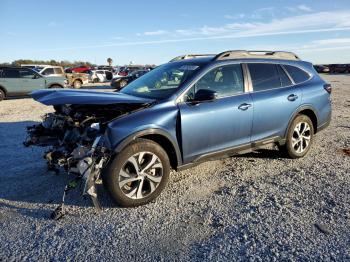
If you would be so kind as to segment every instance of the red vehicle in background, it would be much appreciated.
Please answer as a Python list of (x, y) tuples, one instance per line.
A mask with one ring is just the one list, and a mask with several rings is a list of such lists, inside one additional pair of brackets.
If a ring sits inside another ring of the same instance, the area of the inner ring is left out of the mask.
[(71, 71), (77, 73), (86, 73), (88, 71), (92, 70), (92, 68), (87, 66), (83, 66), (85, 65), (82, 66), (71, 68)]

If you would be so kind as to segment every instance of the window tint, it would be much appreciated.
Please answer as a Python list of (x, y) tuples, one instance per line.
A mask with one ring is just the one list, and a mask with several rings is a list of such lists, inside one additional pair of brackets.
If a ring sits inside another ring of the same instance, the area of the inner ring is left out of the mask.
[(287, 75), (283, 69), (280, 65), (276, 66), (278, 67), (278, 71), (280, 76), (281, 84), (282, 87), (288, 86), (292, 85), (292, 83), (290, 79)]
[(45, 69), (42, 73), (42, 75), (49, 75), (54, 74), (54, 69), (52, 68), (49, 68)]
[(55, 75), (56, 74), (63, 74), (63, 72), (61, 68), (54, 68)]
[(309, 79), (310, 78), (309, 74), (304, 71), (301, 69), (294, 66), (286, 65), (284, 65), (284, 67), (290, 75), (296, 84), (303, 82)]
[(20, 77), (19, 72), (17, 69), (4, 69), (3, 73), (3, 77), (6, 78), (18, 78)]
[(233, 65), (229, 65), (216, 68), (210, 71), (201, 78), (187, 94), (187, 100), (193, 99), (195, 92), (201, 89), (207, 89), (211, 90), (216, 91), (219, 97), (223, 97), (232, 95), (244, 92), (244, 86), (242, 69), (240, 64)]
[(19, 73), (21, 78), (26, 78), (33, 79), (35, 74), (32, 70), (26, 69), (19, 69)]
[(259, 64), (249, 63), (248, 66), (249, 69), (254, 91), (259, 91), (281, 87), (281, 82), (278, 70), (277, 65), (273, 64), (263, 63)]

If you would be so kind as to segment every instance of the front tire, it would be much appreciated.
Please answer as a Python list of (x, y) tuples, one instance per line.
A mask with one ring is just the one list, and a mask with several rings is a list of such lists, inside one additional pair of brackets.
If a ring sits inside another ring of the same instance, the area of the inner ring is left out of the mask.
[(55, 89), (59, 88), (63, 88), (63, 86), (55, 84), (49, 87), (52, 88), (57, 88)]
[(313, 141), (314, 133), (313, 123), (309, 117), (305, 115), (298, 115), (293, 121), (290, 126), (288, 130), (286, 140), (286, 144), (279, 149), (289, 157), (294, 159), (304, 157), (309, 151)]
[(129, 145), (119, 153), (115, 157), (103, 175), (103, 183), (106, 188), (115, 202), (124, 207), (133, 207), (146, 204), (158, 197), (161, 192), (165, 187), (169, 179), (170, 167), (169, 159), (167, 154), (161, 146), (151, 140), (139, 139)]
[(82, 82), (79, 80), (75, 80), (73, 83), (73, 87), (76, 89), (80, 89), (82, 85)]

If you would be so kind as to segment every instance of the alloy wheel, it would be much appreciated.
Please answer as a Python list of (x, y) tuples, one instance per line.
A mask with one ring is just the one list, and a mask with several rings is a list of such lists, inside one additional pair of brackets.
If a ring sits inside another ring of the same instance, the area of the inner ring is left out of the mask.
[(304, 152), (308, 147), (310, 143), (311, 139), (311, 129), (308, 123), (306, 122), (299, 122), (295, 127), (293, 131), (292, 138), (292, 146), (295, 151), (295, 152), (300, 154)]
[(144, 151), (135, 154), (128, 158), (121, 169), (119, 173), (119, 186), (125, 196), (134, 199), (141, 199), (147, 197), (153, 193), (161, 182), (163, 174), (163, 166), (161, 161), (159, 157), (153, 153)]

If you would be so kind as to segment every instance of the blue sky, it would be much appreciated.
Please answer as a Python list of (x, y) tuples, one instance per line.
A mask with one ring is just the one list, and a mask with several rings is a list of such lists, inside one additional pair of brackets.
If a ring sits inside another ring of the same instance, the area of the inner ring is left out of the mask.
[(287, 1), (277, 0), (258, 1), (208, 0), (183, 0), (169, 1), (163, 0), (105, 1), (72, 1), (64, 0), (56, 1), (40, 0), (34, 1), (0, 0), (0, 62), (10, 62), (16, 59), (28, 59), (85, 60), (99, 64), (105, 64), (107, 57), (112, 57), (116, 64), (139, 63), (150, 63), (161, 64), (176, 56), (188, 53), (216, 53), (227, 50), (239, 49), (254, 50), (286, 50), (296, 52), (302, 59), (317, 63), (350, 63), (350, 0)]

